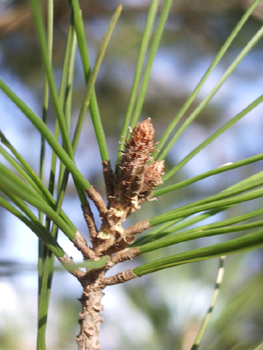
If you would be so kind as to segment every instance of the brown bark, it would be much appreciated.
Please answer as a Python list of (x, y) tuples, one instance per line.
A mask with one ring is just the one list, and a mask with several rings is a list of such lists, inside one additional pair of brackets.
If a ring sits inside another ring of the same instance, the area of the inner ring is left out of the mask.
[(93, 201), (97, 208), (99, 212), (101, 217), (104, 217), (107, 213), (107, 209), (106, 205), (101, 196), (93, 187), (92, 185), (90, 188), (86, 190), (87, 193), (90, 199)]
[(118, 264), (116, 263), (122, 262), (126, 260), (130, 260), (137, 256), (141, 254), (141, 251), (136, 247), (137, 248), (126, 249), (122, 251), (118, 252), (112, 256), (111, 261), (114, 264)]
[(96, 236), (98, 231), (97, 230), (94, 219), (93, 214), (91, 210), (89, 205), (85, 205), (87, 206), (82, 207), (84, 217), (89, 229), (90, 236), (91, 242)]
[(117, 275), (112, 276), (105, 278), (103, 282), (104, 282), (105, 286), (108, 286), (123, 283), (135, 278), (137, 278), (139, 277), (134, 274), (132, 269), (130, 269), (117, 274)]
[(150, 222), (149, 224), (149, 219), (147, 219), (133, 225), (126, 228), (125, 231), (124, 230), (126, 236), (130, 236), (135, 234), (140, 233), (147, 229), (151, 227)]
[(95, 256), (95, 254), (93, 250), (92, 249), (88, 247), (87, 243), (83, 236), (81, 235), (79, 231), (77, 231), (75, 235), (75, 240), (74, 238), (73, 242), (76, 247), (83, 255), (84, 259), (93, 259)]
[[(71, 258), (65, 253), (63, 257), (58, 257), (58, 259), (67, 270), (74, 276), (79, 279), (84, 277), (85, 273), (81, 270), (77, 268), (72, 269), (72, 266), (74, 266), (74, 262), (73, 262), (72, 258)], [(70, 266), (70, 269), (68, 269), (68, 266)]]
[(104, 321), (100, 313), (103, 309), (103, 307), (101, 304), (101, 299), (104, 295), (102, 291), (103, 289), (95, 283), (85, 287), (81, 299), (79, 299), (82, 305), (82, 310), (79, 315), (80, 317), (79, 321), (81, 329), (79, 334), (76, 338), (78, 345), (78, 350), (96, 350), (100, 349), (100, 342), (99, 344), (98, 339), (101, 323)]

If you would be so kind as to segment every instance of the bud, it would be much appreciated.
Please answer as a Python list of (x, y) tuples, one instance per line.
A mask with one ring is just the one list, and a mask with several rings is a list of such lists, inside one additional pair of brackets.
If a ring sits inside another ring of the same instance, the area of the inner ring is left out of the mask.
[(130, 138), (126, 145), (126, 153), (128, 153), (133, 157), (138, 157), (138, 152), (142, 158), (144, 156), (148, 157), (150, 155), (154, 148), (153, 142), (154, 136), (154, 129), (152, 124), (151, 123), (151, 118), (148, 118), (148, 119), (137, 124), (134, 129), (131, 133)]
[(155, 132), (152, 124), (151, 123), (151, 118), (149, 118), (137, 124), (131, 132), (130, 139), (126, 141), (125, 150), (122, 155), (119, 168), (119, 172), (116, 178), (114, 196), (116, 201), (118, 197), (124, 207), (129, 207), (131, 212), (139, 208), (139, 202), (147, 200), (149, 194), (148, 192), (154, 187), (162, 183), (162, 176), (164, 168), (164, 161), (151, 163), (147, 165), (151, 160), (152, 162), (151, 154), (155, 149), (156, 143), (153, 142)]
[(124, 196), (132, 198), (140, 192), (144, 177), (145, 168), (146, 164), (150, 159), (150, 155), (154, 148), (153, 140), (154, 136), (154, 129), (151, 123), (151, 119), (149, 118), (144, 121), (137, 124), (134, 129), (131, 133), (130, 138), (126, 143), (125, 151), (122, 156), (119, 169), (118, 181), (120, 185), (120, 190)]
[(162, 178), (162, 176), (164, 172), (164, 165), (165, 161), (161, 161), (155, 161), (148, 165), (147, 166), (144, 175), (144, 180), (141, 191), (142, 192), (148, 191), (162, 183), (163, 183)]

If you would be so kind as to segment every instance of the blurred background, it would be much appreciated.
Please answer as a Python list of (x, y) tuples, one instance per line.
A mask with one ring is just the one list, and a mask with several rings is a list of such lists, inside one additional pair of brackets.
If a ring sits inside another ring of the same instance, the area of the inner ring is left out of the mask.
[[(218, 263), (218, 259), (206, 261), (165, 270), (120, 285), (107, 288), (103, 299), (105, 323), (101, 327), (100, 341), (102, 350), (140, 349), (149, 350), (190, 349), (212, 297)], [(227, 0), (176, 0), (173, 5), (153, 68), (141, 120), (151, 117), (155, 128), (157, 141), (189, 95), (249, 5), (249, 1)], [(38, 243), (35, 235), (12, 216), (0, 209), (0, 349), (29, 350), (35, 348), (37, 324), (37, 261)], [(212, 350), (252, 350), (263, 341), (263, 258), (262, 249), (227, 257), (225, 264), (226, 269), (222, 289), (201, 348)], [(124, 0), (124, 9), (110, 43), (96, 83), (97, 98), (112, 162), (114, 166), (122, 122), (126, 111), (138, 53), (150, 1)], [(40, 116), (42, 111), (43, 69), (40, 52), (28, 2), (24, 0), (0, 0), (0, 74), (16, 93)], [(227, 121), (233, 117), (263, 92), (263, 44), (262, 39), (237, 68), (209, 104), (179, 139), (170, 152), (166, 162), (166, 171), (174, 165)], [(234, 162), (262, 152), (263, 107), (258, 107), (194, 158), (168, 182), (175, 183), (215, 168), (227, 162)], [(74, 338), (78, 333), (78, 315), (80, 308), (81, 287), (73, 277), (63, 272), (54, 274), (47, 334), (47, 350), (68, 350), (77, 348)], [(130, 220), (126, 225), (216, 193), (262, 169), (262, 161), (252, 165), (204, 180), (174, 193), (162, 196), (158, 202), (147, 203)], [(0, 120), (1, 129), (37, 173), (39, 168), (40, 137), (28, 120), (4, 95), (0, 92)], [(85, 21), (86, 36), (92, 65), (114, 10), (120, 2), (114, 0), (100, 1), (80, 1)], [(104, 195), (104, 187), (99, 153), (89, 114), (85, 121), (76, 157), (77, 165), (93, 186)], [(185, 117), (199, 104), (262, 24), (263, 16), (263, 1), (259, 5), (201, 91)], [(69, 13), (67, 1), (56, 0), (53, 60), (56, 78), (59, 85), (66, 42)], [(225, 237), (215, 237), (189, 242), (145, 255), (118, 268), (125, 269), (169, 255), (236, 237), (237, 233)], [(76, 193), (70, 179), (64, 209), (81, 232), (88, 238), (88, 234)], [(72, 122), (74, 126), (84, 94), (84, 82), (80, 54), (76, 54)], [(261, 199), (230, 210), (205, 222), (216, 221), (256, 209), (263, 203)], [(77, 262), (81, 259), (71, 243), (60, 235), (59, 243)], [(54, 130), (55, 116), (51, 106), (48, 124)], [(46, 182), (52, 152), (47, 148)]]

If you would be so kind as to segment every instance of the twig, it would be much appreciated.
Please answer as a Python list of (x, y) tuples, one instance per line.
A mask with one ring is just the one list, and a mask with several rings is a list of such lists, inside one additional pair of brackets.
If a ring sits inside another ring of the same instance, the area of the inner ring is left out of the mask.
[(67, 270), (74, 276), (79, 279), (81, 279), (85, 274), (86, 273), (77, 268), (75, 269), (69, 268), (68, 270), (67, 266), (73, 267), (71, 266), (75, 264), (74, 263), (73, 260), (65, 253), (63, 257), (58, 257), (58, 259)]
[(127, 249), (126, 249), (122, 251), (118, 252), (112, 256), (111, 261), (114, 265), (115, 264), (131, 259), (130, 260), (137, 256), (141, 254), (141, 250), (136, 247), (135, 248)]
[(150, 222), (149, 224), (149, 219), (145, 219), (145, 220), (139, 222), (131, 226), (127, 227), (124, 231), (124, 233), (125, 237), (139, 233), (140, 233), (147, 229), (151, 227)]
[(90, 208), (89, 204), (86, 205), (82, 207), (84, 217), (89, 229), (90, 237), (91, 241), (95, 238), (98, 232), (96, 227), (93, 214)]
[(92, 259), (96, 256), (95, 255), (94, 251), (90, 248), (88, 246), (86, 241), (79, 231), (77, 231), (74, 238), (73, 242), (75, 246), (83, 255), (84, 259)]
[(104, 280), (102, 281), (105, 286), (108, 286), (117, 284), (126, 282), (130, 280), (138, 277), (133, 273), (133, 269), (128, 269), (130, 270), (127, 270), (110, 277), (104, 278)]
[(97, 208), (99, 212), (101, 217), (104, 218), (106, 215), (108, 211), (106, 205), (101, 196), (94, 188), (92, 185), (90, 188), (86, 190), (87, 193), (90, 199), (93, 201)]

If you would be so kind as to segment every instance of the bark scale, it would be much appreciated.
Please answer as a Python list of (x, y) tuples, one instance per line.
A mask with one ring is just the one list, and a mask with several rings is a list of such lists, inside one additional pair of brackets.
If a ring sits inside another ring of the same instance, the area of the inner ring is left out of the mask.
[(101, 299), (104, 295), (103, 291), (104, 285), (102, 288), (98, 283), (94, 283), (85, 287), (83, 291), (82, 297), (79, 299), (82, 305), (82, 310), (79, 315), (80, 317), (79, 321), (80, 325), (80, 332), (76, 339), (78, 346), (78, 350), (100, 350), (100, 344), (98, 340), (101, 325), (103, 321), (103, 318), (100, 313), (104, 309), (101, 303)]

